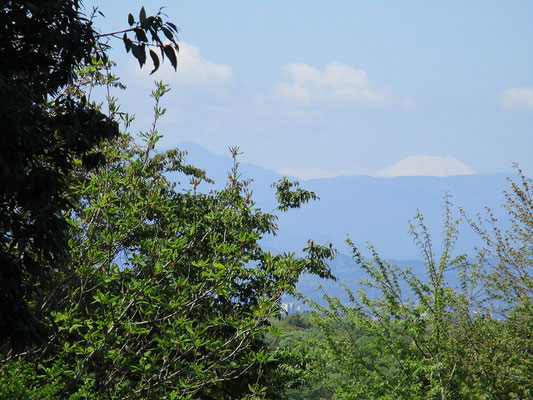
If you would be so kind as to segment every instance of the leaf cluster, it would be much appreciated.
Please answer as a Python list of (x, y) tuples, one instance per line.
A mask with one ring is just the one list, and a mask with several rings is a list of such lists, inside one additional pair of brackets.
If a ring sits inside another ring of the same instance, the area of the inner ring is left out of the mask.
[[(118, 34), (123, 32), (122, 38), (126, 51), (131, 52), (138, 61), (141, 68), (146, 62), (147, 51), (152, 60), (154, 67), (150, 74), (152, 74), (158, 70), (160, 65), (159, 55), (151, 48), (159, 48), (162, 61), (167, 57), (174, 69), (177, 69), (177, 54), (179, 51), (179, 47), (176, 36), (178, 32), (176, 25), (171, 22), (166, 22), (162, 19), (164, 15), (162, 7), (155, 16), (147, 16), (144, 6), (139, 13), (137, 21), (131, 12), (128, 16), (128, 23), (130, 28), (123, 31), (109, 34), (118, 38)], [(162, 32), (164, 38), (159, 37)], [(133, 40), (128, 34), (132, 34)]]

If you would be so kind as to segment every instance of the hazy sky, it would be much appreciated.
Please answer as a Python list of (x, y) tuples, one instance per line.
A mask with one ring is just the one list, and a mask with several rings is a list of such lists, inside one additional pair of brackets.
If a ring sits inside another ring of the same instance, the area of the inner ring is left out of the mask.
[(127, 12), (137, 15), (142, 4), (150, 15), (165, 5), (169, 19), (179, 26), (181, 47), (178, 72), (167, 66), (150, 77), (151, 64), (141, 71), (133, 58), (125, 53), (122, 42), (113, 42), (112, 58), (119, 63), (118, 73), (129, 88), (119, 95), (124, 108), (137, 114), (137, 128), (148, 129), (152, 104), (149, 93), (155, 78), (171, 83), (172, 90), (162, 101), (169, 111), (159, 126), (165, 135), (162, 146), (176, 146), (185, 141), (193, 141), (216, 153), (227, 154), (228, 146), (238, 145), (244, 153), (241, 160), (304, 178), (323, 177), (344, 174), (379, 174), (387, 176), (411, 174), (444, 175), (475, 172), (484, 173), (508, 171), (515, 160), (531, 175), (533, 171), (533, 1), (413, 1), (163, 1), (84, 1), (89, 10), (95, 3), (107, 17), (96, 21), (96, 26), (106, 31), (127, 27)]

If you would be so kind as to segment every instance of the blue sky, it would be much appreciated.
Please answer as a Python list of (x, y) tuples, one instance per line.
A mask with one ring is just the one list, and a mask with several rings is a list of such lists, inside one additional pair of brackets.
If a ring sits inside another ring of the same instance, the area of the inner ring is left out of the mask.
[(117, 72), (128, 87), (127, 92), (118, 95), (124, 108), (136, 114), (138, 129), (148, 129), (152, 105), (149, 94), (154, 78), (170, 82), (172, 89), (163, 101), (168, 110), (160, 126), (164, 147), (178, 146), (183, 141), (193, 141), (218, 154), (227, 154), (227, 147), (237, 145), (244, 151), (241, 160), (306, 179), (346, 174), (399, 175), (445, 175), (467, 173), (509, 172), (512, 162), (519, 162), (530, 176), (533, 172), (533, 1), (246, 1), (134, 1), (84, 2), (87, 8), (97, 4), (106, 16), (95, 23), (104, 31), (125, 27), (128, 11), (137, 14), (142, 4), (152, 14), (165, 4), (168, 16), (180, 29), (181, 49), (177, 74), (167, 66), (150, 77), (150, 65), (141, 71), (131, 56), (125, 54), (122, 43), (116, 41), (111, 56), (119, 65)]

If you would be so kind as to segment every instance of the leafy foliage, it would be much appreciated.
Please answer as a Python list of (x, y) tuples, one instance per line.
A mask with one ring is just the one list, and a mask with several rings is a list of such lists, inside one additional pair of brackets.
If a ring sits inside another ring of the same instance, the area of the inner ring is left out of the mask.
[[(85, 95), (93, 85), (124, 87), (110, 71), (112, 64), (106, 57), (109, 38), (119, 38), (143, 67), (149, 54), (156, 72), (165, 56), (177, 68), (177, 26), (163, 20), (162, 10), (150, 17), (142, 7), (137, 18), (128, 14), (129, 29), (104, 34), (93, 29), (93, 16), (81, 14), (79, 0), (46, 1), (3, 1), (0, 16), (0, 122), (4, 133), (0, 141), (0, 395), (4, 399), (113, 398), (166, 399), (219, 398), (251, 399), (255, 398), (424, 399), (428, 398), (521, 399), (533, 396), (532, 305), (533, 182), (519, 171), (519, 183), (512, 182), (505, 206), (512, 225), (504, 229), (489, 211), (488, 219), (466, 220), (485, 242), (476, 262), (452, 254), (459, 221), (453, 218), (448, 196), (444, 210), (444, 251), (437, 259), (421, 214), (411, 231), (426, 264), (426, 278), (387, 262), (370, 246), (370, 261), (350, 242), (354, 259), (369, 277), (364, 283), (372, 290), (355, 293), (346, 288), (350, 306), (326, 295), (327, 307), (317, 305), (313, 316), (289, 316), (279, 322), (281, 295), (296, 294), (297, 279), (306, 272), (333, 279), (327, 263), (336, 253), (331, 245), (319, 245), (310, 240), (301, 257), (293, 253), (274, 253), (261, 249), (260, 238), (277, 232), (276, 216), (258, 209), (238, 169), (238, 148), (231, 148), (234, 164), (224, 190), (198, 193), (200, 181), (210, 181), (203, 171), (185, 163), (185, 154), (176, 149), (159, 152), (157, 122), (166, 113), (159, 100), (169, 89), (160, 82), (154, 91), (154, 122), (149, 130), (140, 134), (142, 145), (128, 133), (133, 116), (121, 112), (114, 98), (108, 97), (107, 113)], [(285, 179), (275, 183), (280, 211), (296, 208), (318, 196)], [(191, 185), (180, 186), (166, 179), (170, 172), (178, 172)], [(460, 274), (461, 288), (451, 287), (446, 280), (449, 273)]]
[[(274, 254), (262, 250), (259, 244), (260, 237), (276, 232), (275, 217), (256, 208), (245, 183), (240, 180), (236, 161), (224, 190), (207, 194), (195, 192), (199, 181), (206, 178), (204, 172), (183, 163), (184, 154), (175, 149), (160, 153), (154, 149), (159, 137), (156, 121), (166, 111), (159, 106), (159, 99), (168, 89), (160, 83), (153, 93), (156, 102), (154, 123), (150, 131), (142, 134), (144, 145), (137, 145), (127, 132), (98, 149), (106, 160), (95, 170), (88, 172), (80, 167), (73, 190), (80, 200), (69, 216), (71, 226), (70, 243), (72, 262), (53, 276), (54, 286), (46, 294), (41, 311), (51, 317), (49, 323), (54, 333), (49, 345), (31, 350), (22, 358), (7, 357), (8, 368), (2, 377), (6, 390), (13, 389), (12, 368), (29, 369), (36, 368), (22, 389), (27, 397), (34, 397), (46, 388), (57, 398), (201, 398), (277, 397), (290, 375), (279, 368), (285, 358), (282, 352), (270, 352), (266, 336), (271, 329), (270, 319), (281, 314), (280, 299), (283, 293), (293, 293), (300, 274), (308, 272), (328, 276), (330, 272), (325, 261), (333, 256), (332, 248), (310, 243), (303, 258), (290, 253)], [(191, 178), (191, 187), (182, 191), (166, 179), (167, 173), (177, 171)], [(132, 118), (122, 115), (127, 128)], [(18, 381), (25, 376), (16, 375)]]
[(296, 313), (286, 315), (282, 319), (273, 321), (274, 327), (283, 333), (278, 336), (272, 337), (273, 352), (283, 350), (286, 361), (282, 367), (288, 370), (295, 378), (292, 382), (288, 382), (287, 389), (281, 398), (296, 400), (330, 399), (333, 394), (333, 383), (331, 377), (331, 373), (324, 368), (324, 364), (328, 364), (325, 354), (318, 343), (325, 338), (319, 327), (313, 323), (309, 314)]
[[(67, 224), (63, 214), (73, 206), (76, 199), (68, 187), (68, 177), (75, 168), (75, 160), (81, 159), (85, 167), (91, 168), (97, 165), (101, 157), (91, 150), (104, 140), (116, 137), (119, 132), (117, 122), (87, 102), (86, 97), (76, 97), (64, 89), (77, 82), (77, 69), (106, 59), (106, 38), (114, 34), (99, 34), (93, 26), (92, 18), (80, 13), (81, 3), (77, 0), (45, 0), (40, 2), (24, 1), (3, 1), (0, 16), (0, 120), (2, 132), (0, 139), (0, 264), (0, 344), (9, 343), (17, 351), (34, 342), (43, 342), (47, 335), (32, 306), (42, 298), (38, 291), (45, 290), (51, 276), (68, 254)], [(160, 14), (148, 18), (142, 9), (142, 20), (131, 29), (144, 41), (143, 31), (152, 34), (153, 46), (160, 47), (175, 68), (177, 48), (174, 36), (178, 29), (172, 24), (163, 22)], [(141, 61), (144, 57), (145, 43), (135, 48), (134, 56)], [(161, 31), (172, 43), (164, 44), (157, 35)]]
[[(271, 185), (276, 188), (277, 192), (276, 197), (280, 205), (280, 210), (285, 211), (291, 208), (297, 208), (300, 204), (305, 203), (311, 200), (317, 200), (318, 198), (314, 192), (311, 192), (301, 189), (298, 182), (292, 182), (284, 177), (278, 182)], [(292, 187), (295, 189), (291, 191)]]
[(118, 134), (118, 125), (98, 111), (87, 107), (84, 102), (57, 93), (74, 79), (76, 69), (80, 64), (90, 62), (97, 39), (89, 21), (80, 16), (78, 1), (45, 1), (38, 3), (22, 1), (4, 1), (0, 15), (1, 58), (0, 63), (0, 119), (3, 133), (0, 140), (0, 192), (2, 208), (0, 215), (0, 253), (2, 268), (0, 280), (0, 292), (2, 308), (0, 323), (0, 338), (3, 343), (10, 338), (14, 348), (19, 349), (30, 342), (43, 340), (44, 331), (25, 301), (36, 298), (31, 285), (38, 281), (45, 281), (60, 257), (67, 253), (66, 223), (61, 214), (71, 206), (72, 202), (65, 179), (73, 167), (73, 158), (82, 157), (104, 138), (109, 138)]
[(470, 226), (478, 233), (485, 245), (479, 256), (485, 261), (483, 270), (478, 272), (477, 277), (481, 280), (486, 291), (486, 295), (483, 299), (485, 303), (479, 302), (479, 307), (484, 307), (488, 301), (491, 307), (497, 305), (498, 312), (505, 316), (520, 302), (530, 303), (533, 297), (533, 181), (529, 178), (515, 164), (518, 174), (518, 182), (508, 179), (512, 189), (505, 193), (506, 202), (503, 206), (510, 218), (504, 226), (495, 218), (490, 209), (487, 212), (487, 218), (482, 218), (479, 214), (476, 220), (470, 218), (462, 211)]
[[(109, 36), (122, 39), (127, 52), (131, 52), (138, 61), (141, 68), (146, 63), (147, 53), (151, 57), (154, 68), (151, 73), (152, 74), (157, 71), (160, 65), (160, 60), (159, 56), (153, 49), (159, 49), (162, 61), (167, 56), (174, 69), (177, 69), (177, 54), (179, 50), (179, 46), (176, 39), (178, 29), (174, 23), (163, 21), (164, 14), (161, 8), (155, 16), (147, 16), (144, 6), (139, 13), (137, 22), (132, 13), (128, 14), (128, 23), (130, 28), (115, 32), (101, 35), (107, 37)], [(162, 32), (164, 38), (159, 37)], [(121, 38), (120, 34), (123, 34)]]
[[(370, 245), (371, 261), (366, 260), (352, 242), (353, 257), (370, 278), (364, 282), (372, 291), (361, 290), (356, 294), (346, 287), (351, 304), (345, 305), (338, 299), (326, 296), (328, 307), (315, 306), (314, 319), (325, 338), (313, 341), (325, 354), (319, 357), (326, 362), (317, 365), (327, 379), (333, 382), (334, 398), (343, 399), (410, 399), (445, 398), (493, 399), (529, 398), (533, 392), (531, 381), (533, 360), (530, 326), (532, 322), (531, 296), (523, 290), (515, 291), (522, 295), (507, 298), (505, 308), (508, 312), (505, 319), (495, 319), (492, 314), (502, 307), (492, 302), (496, 288), (505, 293), (518, 284), (522, 290), (527, 279), (519, 279), (517, 283), (510, 285), (508, 271), (519, 260), (524, 275), (531, 261), (525, 250), (528, 245), (527, 232), (531, 223), (531, 215), (525, 205), (531, 197), (529, 181), (522, 176), (522, 186), (513, 185), (506, 204), (513, 221), (512, 229), (504, 235), (495, 230), (496, 240), (485, 231), (479, 230), (497, 256), (497, 263), (490, 268), (485, 264), (487, 251), (483, 252), (476, 263), (469, 262), (464, 255), (452, 257), (459, 220), (452, 219), (451, 204), (447, 196), (444, 212), (444, 251), (437, 260), (433, 251), (431, 241), (421, 215), (417, 215), (418, 226), (411, 231), (425, 261), (427, 274), (424, 279), (409, 270), (387, 263)], [(462, 283), (460, 288), (450, 287), (446, 277), (451, 273), (459, 273)], [(409, 291), (402, 291), (402, 281), (408, 284)], [(521, 243), (519, 247), (511, 247), (508, 243)]]

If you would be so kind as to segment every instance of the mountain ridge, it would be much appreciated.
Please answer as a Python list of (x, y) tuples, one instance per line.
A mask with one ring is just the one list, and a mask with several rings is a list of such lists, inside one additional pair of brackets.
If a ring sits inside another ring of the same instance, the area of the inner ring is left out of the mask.
[[(499, 219), (505, 216), (500, 206), (505, 200), (503, 193), (508, 188), (507, 175), (503, 173), (460, 175), (442, 177), (420, 176), (380, 177), (365, 175), (354, 175), (311, 179), (300, 183), (303, 188), (313, 191), (320, 197), (319, 201), (304, 204), (300, 209), (278, 214), (279, 235), (262, 238), (264, 248), (279, 251), (300, 252), (310, 238), (319, 243), (330, 242), (341, 252), (331, 265), (334, 274), (351, 287), (363, 276), (361, 270), (351, 263), (350, 250), (344, 241), (349, 238), (365, 253), (366, 244), (370, 242), (381, 256), (400, 265), (414, 265), (421, 272), (423, 264), (419, 250), (408, 232), (410, 222), (418, 212), (422, 213), (436, 253), (442, 249), (440, 242), (442, 238), (444, 195), (451, 193), (455, 217), (459, 217), (458, 206), (463, 207), (468, 216), (473, 218), (488, 205)], [(206, 170), (208, 176), (216, 181), (214, 185), (203, 183), (198, 187), (200, 191), (223, 188), (233, 163), (230, 156), (217, 155), (192, 142), (181, 143), (179, 148), (188, 152), (185, 162)], [(284, 175), (249, 163), (240, 163), (239, 170), (243, 179), (252, 179), (250, 185), (256, 205), (268, 213), (276, 208), (275, 190), (270, 186)], [(483, 244), (469, 225), (461, 224), (455, 254), (466, 254), (473, 258), (477, 247)], [(300, 282), (300, 291), (318, 301), (317, 285), (322, 285), (331, 293), (342, 295), (339, 285), (332, 282), (325, 282), (311, 276), (304, 276)]]
[[(348, 236), (358, 243), (372, 242), (387, 257), (403, 260), (416, 259), (418, 254), (407, 235), (409, 221), (420, 211), (424, 216), (431, 233), (439, 237), (442, 225), (442, 210), (446, 193), (451, 194), (454, 205), (463, 207), (470, 217), (474, 217), (488, 206), (499, 216), (503, 216), (499, 206), (505, 201), (503, 191), (508, 188), (507, 175), (503, 173), (458, 175), (444, 177), (416, 176), (378, 177), (367, 175), (354, 175), (312, 179), (301, 182), (301, 186), (316, 193), (321, 200), (304, 205), (298, 210), (292, 210), (286, 213), (278, 213), (280, 230), (278, 237), (264, 242), (270, 246), (288, 244), (304, 247), (308, 238), (317, 236), (341, 246)], [(192, 142), (184, 142), (177, 147), (189, 153), (185, 161), (206, 170), (207, 175), (215, 181), (214, 186), (203, 182), (198, 190), (222, 189), (233, 164), (231, 157), (215, 154)], [(239, 169), (242, 179), (251, 179), (250, 188), (259, 207), (266, 211), (276, 209), (275, 191), (270, 185), (284, 176), (275, 171), (266, 169), (250, 163), (239, 163)], [(469, 242), (475, 238), (467, 232)], [(402, 247), (409, 247), (410, 251), (401, 251)], [(289, 176), (290, 180), (298, 180)]]

